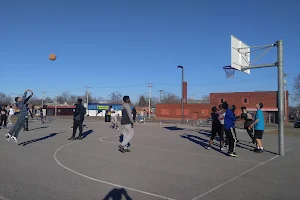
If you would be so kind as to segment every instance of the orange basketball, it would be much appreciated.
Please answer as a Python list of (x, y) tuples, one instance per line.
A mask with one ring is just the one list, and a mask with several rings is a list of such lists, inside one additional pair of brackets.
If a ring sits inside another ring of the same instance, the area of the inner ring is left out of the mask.
[(49, 57), (50, 60), (52, 61), (56, 60), (56, 55), (54, 54), (50, 54)]

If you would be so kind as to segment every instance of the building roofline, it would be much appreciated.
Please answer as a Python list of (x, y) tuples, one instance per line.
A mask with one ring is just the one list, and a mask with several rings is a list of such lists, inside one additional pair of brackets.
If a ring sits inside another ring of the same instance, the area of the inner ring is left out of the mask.
[(271, 93), (276, 92), (276, 93), (279, 91), (248, 91), (244, 92), (214, 92), (209, 94), (229, 94), (244, 93), (260, 93), (273, 92)]

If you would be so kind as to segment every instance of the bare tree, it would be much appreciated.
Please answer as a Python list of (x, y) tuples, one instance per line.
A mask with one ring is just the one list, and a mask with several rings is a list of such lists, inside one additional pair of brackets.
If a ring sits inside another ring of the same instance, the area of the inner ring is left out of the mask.
[(171, 104), (180, 103), (180, 98), (176, 95), (172, 93), (167, 92), (166, 91), (162, 97), (161, 102), (161, 103), (166, 104)]
[(123, 103), (122, 96), (123, 95), (119, 92), (114, 92), (112, 93), (111, 93), (109, 101), (111, 103), (119, 104)]
[(11, 100), (11, 97), (6, 95), (5, 93), (0, 93), (0, 105), (5, 105), (10, 104)]
[(142, 95), (139, 97), (138, 106), (143, 107), (145, 107), (147, 105), (147, 101), (145, 97), (143, 96), (145, 95)]
[(57, 96), (57, 101), (59, 104), (70, 103), (71, 100), (70, 99), (71, 95), (67, 92), (63, 92), (61, 95)]
[(297, 77), (295, 77), (294, 82), (293, 88), (294, 90), (294, 95), (293, 99), (297, 102), (300, 102), (300, 75), (299, 73)]
[(101, 97), (97, 96), (99, 97), (95, 97), (93, 98), (95, 103), (105, 102), (105, 99)]
[(41, 98), (38, 98), (37, 96), (33, 96), (29, 99), (28, 104), (38, 105), (41, 105)]
[(208, 95), (203, 95), (201, 101), (202, 104), (209, 104), (210, 102), (210, 96)]
[(51, 97), (47, 97), (44, 99), (44, 103), (53, 103), (54, 101)]

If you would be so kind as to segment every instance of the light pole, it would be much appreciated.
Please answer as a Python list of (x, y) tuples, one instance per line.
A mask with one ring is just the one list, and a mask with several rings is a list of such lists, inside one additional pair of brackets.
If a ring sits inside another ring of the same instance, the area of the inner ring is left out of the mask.
[(87, 116), (89, 116), (88, 101), (89, 103), (89, 89), (92, 87), (86, 86), (85, 86), (87, 90), (86, 92), (86, 96), (87, 100), (86, 98), (87, 103), (87, 107), (86, 108), (87, 112)]
[(149, 90), (149, 106), (148, 110), (149, 108), (148, 116), (149, 120), (151, 117), (151, 97), (152, 99), (151, 95), (152, 97), (151, 92), (151, 88), (153, 87), (151, 83), (150, 82), (148, 86)]
[(42, 92), (42, 109), (44, 105), (44, 102), (45, 92)]
[(183, 66), (179, 66), (177, 67), (182, 69), (182, 79), (181, 88), (182, 92), (181, 103), (181, 122), (183, 125), (184, 121), (184, 93), (183, 95), (184, 91), (183, 92), (184, 88), (183, 90), (184, 76), (184, 70)]

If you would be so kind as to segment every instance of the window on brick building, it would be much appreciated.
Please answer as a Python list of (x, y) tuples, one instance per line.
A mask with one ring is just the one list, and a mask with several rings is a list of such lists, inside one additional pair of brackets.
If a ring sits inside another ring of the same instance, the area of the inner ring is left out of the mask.
[(249, 98), (248, 97), (244, 97), (243, 100), (243, 104), (249, 104)]

